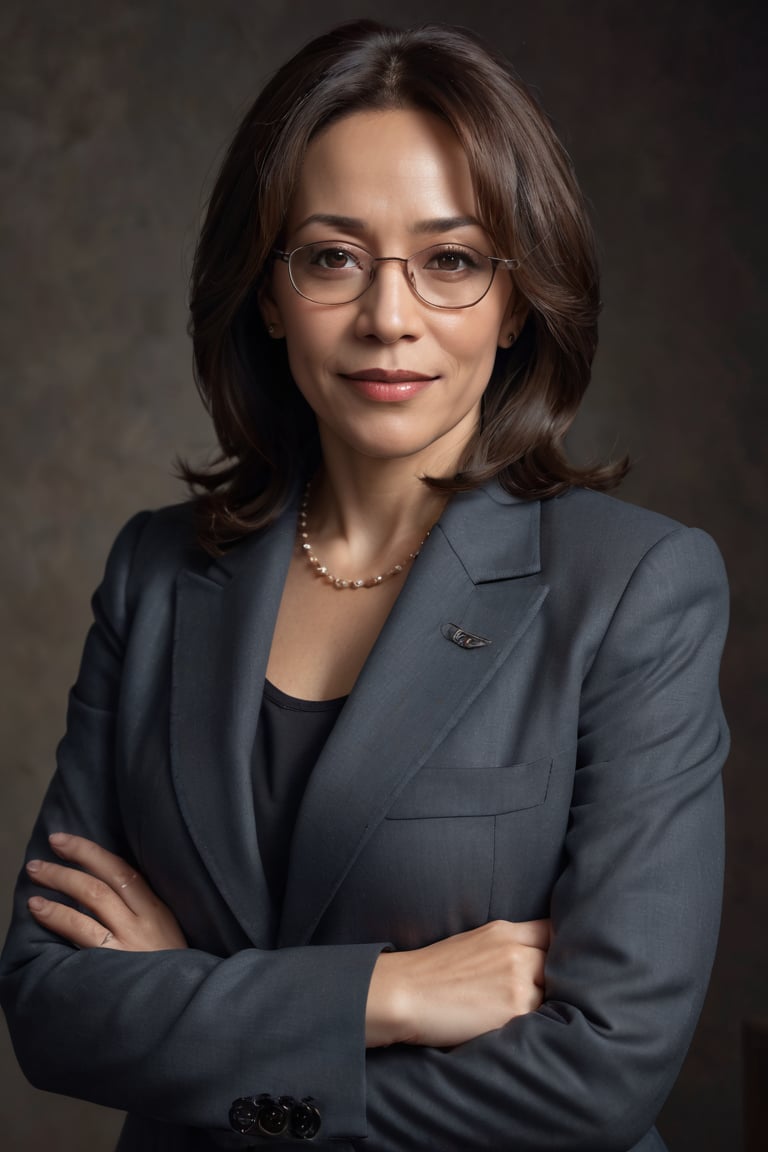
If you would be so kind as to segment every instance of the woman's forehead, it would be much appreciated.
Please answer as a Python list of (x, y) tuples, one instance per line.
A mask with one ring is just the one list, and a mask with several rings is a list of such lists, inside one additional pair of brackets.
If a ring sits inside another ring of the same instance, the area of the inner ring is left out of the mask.
[(409, 109), (356, 112), (330, 125), (312, 141), (306, 153), (287, 223), (291, 232), (348, 221), (348, 231), (395, 227), (421, 236), (435, 230), (435, 222), (453, 222), (453, 227), (478, 228), (476, 198), (466, 154), (450, 126), (431, 112)]

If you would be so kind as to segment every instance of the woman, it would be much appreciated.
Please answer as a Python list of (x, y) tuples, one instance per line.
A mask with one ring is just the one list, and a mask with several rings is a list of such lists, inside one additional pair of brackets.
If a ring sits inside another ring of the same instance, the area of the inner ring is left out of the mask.
[(136, 516), (117, 537), (100, 590), (55, 775), (32, 839), (2, 970), (2, 996), (19, 1058), (32, 1083), (130, 1111), (120, 1149), (195, 1149), (304, 1143), (374, 1150), (663, 1149), (652, 1123), (680, 1065), (701, 1005), (716, 940), (721, 876), (720, 769), (728, 744), (716, 683), (727, 609), (721, 559), (707, 535), (599, 494), (622, 476), (624, 465), (579, 471), (566, 461), (561, 442), (586, 387), (595, 346), (598, 291), (591, 235), (570, 166), (546, 119), (506, 66), (464, 32), (433, 26), (402, 33), (359, 21), (312, 42), (276, 75), (241, 124), (212, 195), (193, 273), (192, 326), (198, 377), (223, 449), (218, 470), (185, 472), (199, 494), (192, 504)]

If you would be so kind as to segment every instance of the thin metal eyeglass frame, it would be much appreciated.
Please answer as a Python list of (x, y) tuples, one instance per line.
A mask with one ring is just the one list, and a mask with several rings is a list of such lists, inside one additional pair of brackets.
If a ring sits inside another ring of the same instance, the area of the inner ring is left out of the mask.
[[(408, 264), (416, 257), (434, 247), (438, 248), (442, 245), (431, 245), (414, 253), (407, 258), (397, 257), (376, 257), (360, 245), (352, 245), (336, 240), (319, 240), (308, 244), (300, 245), (288, 252), (272, 248), (272, 254), (288, 264), (289, 278), (293, 289), (303, 298), (325, 307), (334, 307), (353, 302), (361, 297), (371, 286), (374, 282), (377, 264), (383, 262), (400, 262), (406, 282), (415, 296), (427, 306), (447, 310), (458, 310), (472, 307), (481, 302), (492, 286), (498, 265), (502, 265), (509, 271), (517, 270), (520, 266), (520, 259), (488, 256), (466, 244), (461, 246), (490, 262), (492, 266), (491, 276), (487, 286), (481, 295), (469, 304), (455, 305), (436, 304), (421, 295), (408, 275)], [(308, 296), (299, 289), (294, 279), (291, 264), (291, 257), (297, 252), (305, 248), (326, 245), (331, 246), (335, 243), (342, 247), (354, 247), (367, 253), (371, 262), (369, 280), (363, 289), (349, 300), (334, 302), (318, 301)]]

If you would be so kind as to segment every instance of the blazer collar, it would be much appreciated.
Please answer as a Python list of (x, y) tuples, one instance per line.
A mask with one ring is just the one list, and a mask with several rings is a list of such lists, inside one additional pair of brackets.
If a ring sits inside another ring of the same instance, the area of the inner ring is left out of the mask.
[[(181, 811), (208, 871), (254, 945), (264, 947), (293, 945), (307, 943), (352, 864), (398, 792), (424, 763), (506, 659), (538, 611), (548, 591), (539, 579), (539, 503), (515, 499), (495, 484), (453, 498), (423, 548), (314, 769), (297, 817), (281, 920), (275, 925), (258, 851), (251, 779), (251, 756), (274, 625), (295, 538), (297, 495), (277, 522), (211, 563), (205, 573), (181, 572), (178, 582), (172, 704), (172, 771)], [(491, 641), (472, 649), (451, 641), (452, 628)]]
[(474, 584), (531, 575), (540, 572), (540, 502), (523, 500), (507, 493), (496, 480), (481, 489), (456, 495), (448, 505), (440, 524), (443, 533)]

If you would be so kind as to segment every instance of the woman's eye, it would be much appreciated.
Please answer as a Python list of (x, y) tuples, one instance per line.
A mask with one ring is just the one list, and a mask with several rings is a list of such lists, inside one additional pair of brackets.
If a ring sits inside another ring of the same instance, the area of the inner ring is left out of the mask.
[(311, 263), (327, 270), (348, 270), (359, 266), (359, 263), (351, 252), (342, 248), (326, 248), (317, 251), (312, 255)]
[(449, 273), (475, 270), (478, 266), (478, 260), (472, 253), (464, 249), (452, 249), (440, 250), (432, 253), (424, 266), (426, 270)]

